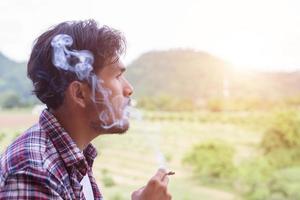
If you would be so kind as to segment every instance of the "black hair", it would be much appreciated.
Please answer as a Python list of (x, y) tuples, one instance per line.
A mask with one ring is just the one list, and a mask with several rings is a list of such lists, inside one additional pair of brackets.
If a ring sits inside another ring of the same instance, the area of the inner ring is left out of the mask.
[(94, 56), (93, 70), (96, 72), (105, 66), (109, 62), (115, 62), (126, 49), (126, 42), (124, 37), (121, 32), (115, 29), (105, 26), (100, 27), (95, 20), (85, 20), (83, 21), (70, 21), (61, 23), (51, 28), (38, 37), (33, 47), (27, 67), (27, 75), (32, 80), (34, 88), (33, 92), (41, 102), (47, 105), (48, 108), (55, 109), (62, 105), (64, 99), (64, 95), (67, 88), (72, 81), (78, 80), (77, 76), (73, 73), (69, 71), (60, 70), (55, 67), (52, 62), (52, 52), (51, 42), (54, 37), (59, 34), (67, 34), (73, 38), (73, 43), (70, 49), (77, 50), (89, 50)]

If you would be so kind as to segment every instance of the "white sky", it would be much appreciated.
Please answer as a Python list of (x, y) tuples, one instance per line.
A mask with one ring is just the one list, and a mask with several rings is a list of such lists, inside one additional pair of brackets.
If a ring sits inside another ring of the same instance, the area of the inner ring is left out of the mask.
[(127, 38), (128, 44), (127, 54), (125, 58), (127, 64), (144, 52), (152, 50), (163, 50), (173, 48), (191, 48), (207, 52), (225, 59), (239, 67), (264, 70), (287, 70), (300, 69), (300, 1), (294, 0), (177, 0), (153, 0), (149, 1), (137, 0), (80, 0), (0, 0), (0, 51), (6, 55), (18, 61), (23, 61), (28, 59), (33, 41), (36, 37), (51, 26), (66, 20), (79, 20), (93, 18), (99, 22), (121, 30)]

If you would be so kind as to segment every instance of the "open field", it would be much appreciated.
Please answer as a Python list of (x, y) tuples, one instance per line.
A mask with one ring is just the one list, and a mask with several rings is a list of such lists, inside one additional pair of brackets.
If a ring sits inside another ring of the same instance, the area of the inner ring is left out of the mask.
[[(234, 147), (236, 151), (234, 163), (238, 163), (256, 155), (256, 148), (262, 136), (262, 128), (249, 128), (234, 124), (215, 121), (210, 121), (203, 123), (196, 120), (154, 120), (148, 118), (144, 121), (132, 121), (130, 130), (126, 134), (120, 135), (107, 135), (99, 137), (93, 141), (97, 148), (99, 153), (94, 165), (94, 173), (99, 184), (108, 200), (116, 200), (129, 199), (131, 192), (136, 189), (144, 185), (147, 181), (155, 172), (161, 163), (157, 160), (159, 150), (165, 156), (167, 168), (176, 172), (174, 176), (170, 177), (170, 190), (173, 195), (173, 200), (232, 200), (240, 198), (229, 190), (213, 188), (206, 186), (200, 184), (201, 180), (195, 179), (191, 170), (186, 166), (182, 164), (182, 158), (191, 148), (195, 144), (211, 139), (217, 139), (226, 141)], [(0, 112), (0, 152), (22, 131), (31, 125), (39, 117), (25, 110), (20, 112), (12, 111)]]

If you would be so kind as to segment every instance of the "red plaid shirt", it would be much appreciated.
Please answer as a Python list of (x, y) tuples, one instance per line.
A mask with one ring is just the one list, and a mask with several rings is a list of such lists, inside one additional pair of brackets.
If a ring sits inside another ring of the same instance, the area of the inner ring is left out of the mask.
[(80, 181), (86, 173), (89, 175), (93, 191), (94, 199), (99, 200), (103, 199), (92, 173), (92, 165), (97, 153), (96, 149), (90, 144), (81, 152), (69, 135), (60, 125), (54, 116), (49, 111), (44, 110), (41, 115), (38, 123), (24, 133), (15, 140), (0, 157), (0, 199), (38, 199), (42, 200), (55, 199), (85, 199)]

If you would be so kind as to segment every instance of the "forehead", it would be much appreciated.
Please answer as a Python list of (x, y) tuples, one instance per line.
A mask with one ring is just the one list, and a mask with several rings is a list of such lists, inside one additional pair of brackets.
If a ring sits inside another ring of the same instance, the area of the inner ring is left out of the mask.
[(115, 70), (119, 71), (122, 70), (122, 71), (126, 69), (126, 68), (123, 62), (119, 59), (119, 60), (107, 66), (104, 66), (110, 68), (112, 69), (110, 70)]
[(117, 60), (116, 62), (105, 65), (99, 72), (98, 74), (104, 76), (110, 75), (114, 75), (114, 74), (122, 72), (126, 70), (126, 68), (122, 61), (121, 60)]

